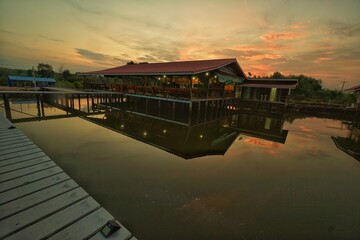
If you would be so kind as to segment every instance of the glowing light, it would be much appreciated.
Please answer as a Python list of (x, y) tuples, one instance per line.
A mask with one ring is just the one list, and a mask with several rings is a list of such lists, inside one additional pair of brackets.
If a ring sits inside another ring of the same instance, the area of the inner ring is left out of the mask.
[(195, 80), (195, 77), (193, 75), (192, 79)]
[(206, 72), (206, 76), (210, 75), (209, 74), (209, 72)]
[(124, 128), (124, 124), (120, 124), (122, 125), (119, 127)]
[(144, 137), (147, 136), (147, 132), (145, 131), (143, 134)]
[(214, 78), (217, 78), (217, 75), (215, 75)]
[(200, 138), (203, 138), (203, 135), (201, 133)]
[(165, 128), (163, 131), (164, 135), (167, 131)]
[(166, 78), (166, 75), (163, 75), (164, 78)]

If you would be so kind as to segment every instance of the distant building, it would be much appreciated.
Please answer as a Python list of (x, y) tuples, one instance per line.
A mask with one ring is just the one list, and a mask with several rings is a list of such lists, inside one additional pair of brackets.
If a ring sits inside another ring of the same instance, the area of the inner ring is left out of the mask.
[(356, 110), (359, 111), (360, 111), (360, 85), (355, 85), (357, 86), (354, 86), (350, 88), (343, 90), (346, 91), (353, 92), (358, 94), (358, 96), (356, 106)]
[(15, 76), (8, 76), (8, 86), (11, 87), (37, 87), (50, 86), (54, 86), (56, 82), (56, 80), (52, 78), (45, 78), (35, 77)]
[(281, 79), (248, 79), (236, 59), (225, 59), (203, 60), (174, 62), (154, 63), (130, 64), (122, 66), (98, 71), (79, 73), (77, 75), (92, 76), (102, 76), (108, 78), (116, 79), (117, 84), (92, 84), (89, 88), (100, 88), (129, 94), (146, 95), (154, 97), (182, 99), (190, 100), (209, 99), (222, 99), (237, 98), (264, 101), (272, 101), (285, 102), (292, 89), (296, 88), (298, 80), (294, 79), (279, 80)]

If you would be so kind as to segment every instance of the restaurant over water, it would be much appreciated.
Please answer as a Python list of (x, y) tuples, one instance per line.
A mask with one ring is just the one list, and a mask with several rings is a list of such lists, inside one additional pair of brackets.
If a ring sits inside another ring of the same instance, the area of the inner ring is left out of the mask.
[(191, 108), (192, 103), (198, 103), (199, 108), (203, 101), (206, 105), (209, 101), (217, 105), (232, 102), (233, 100), (256, 101), (278, 103), (286, 103), (291, 92), (291, 90), (296, 88), (298, 83), (297, 79), (257, 79), (247, 77), (237, 60), (234, 58), (229, 59), (219, 59), (171, 62), (151, 63), (137, 63), (130, 62), (126, 65), (103, 70), (88, 72), (77, 73), (78, 75), (87, 76), (99, 76), (103, 81), (103, 83), (91, 83), (88, 87), (92, 89), (107, 90), (124, 93), (128, 96), (143, 98), (178, 102), (189, 103)]

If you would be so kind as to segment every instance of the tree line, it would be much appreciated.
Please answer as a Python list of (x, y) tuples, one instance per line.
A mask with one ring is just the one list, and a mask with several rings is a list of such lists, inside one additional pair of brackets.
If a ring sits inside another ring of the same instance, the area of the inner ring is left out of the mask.
[[(275, 72), (268, 76), (252, 76), (253, 78), (268, 79), (298, 79), (298, 87), (292, 91), (291, 98), (295, 101), (330, 101), (334, 102), (351, 103), (356, 102), (356, 94), (347, 93), (337, 90), (331, 90), (323, 87), (321, 79), (318, 79), (303, 75), (284, 75), (279, 72)], [(92, 76), (84, 80), (84, 78), (71, 73), (69, 69), (57, 72), (55, 72), (50, 64), (43, 63), (39, 63), (36, 68), (28, 69), (29, 70), (14, 69), (0, 68), (0, 85), (6, 85), (8, 75), (32, 76), (35, 77), (46, 77), (55, 78), (57, 81), (56, 85), (59, 87), (72, 88), (83, 88), (85, 81), (100, 81)], [(127, 64), (134, 64), (132, 61)]]

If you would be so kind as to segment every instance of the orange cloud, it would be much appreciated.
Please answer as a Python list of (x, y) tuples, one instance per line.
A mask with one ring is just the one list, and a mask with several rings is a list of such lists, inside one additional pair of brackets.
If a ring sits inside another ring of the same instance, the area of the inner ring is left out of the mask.
[(328, 61), (333, 59), (334, 58), (324, 57), (320, 57), (313, 61), (315, 63), (321, 63), (323, 61)]
[(269, 65), (253, 65), (251, 66), (250, 67), (250, 68), (255, 69), (262, 70), (263, 71), (267, 71), (272, 67)]
[(298, 39), (303, 37), (303, 34), (299, 33), (289, 32), (284, 32), (282, 33), (274, 33), (266, 34), (260, 37), (262, 40), (267, 41), (284, 40), (289, 40)]
[(281, 55), (273, 54), (259, 54), (251, 56), (243, 57), (250, 60), (260, 60), (269, 59), (274, 60), (282, 58), (282, 56)]

